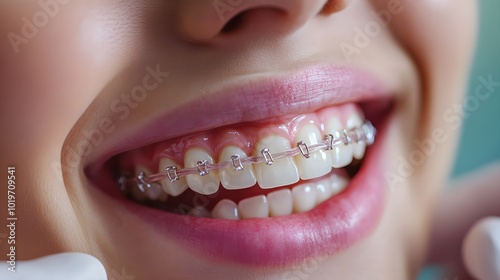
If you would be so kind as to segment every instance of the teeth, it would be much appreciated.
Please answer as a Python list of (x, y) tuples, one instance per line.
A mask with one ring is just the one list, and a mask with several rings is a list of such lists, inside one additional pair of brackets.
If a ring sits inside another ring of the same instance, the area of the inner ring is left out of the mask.
[[(308, 154), (307, 147), (325, 142), (316, 124), (307, 123), (298, 129), (294, 140), (301, 153), (292, 149), (290, 142), (286, 137), (273, 135), (262, 138), (256, 143), (253, 157), (238, 172), (234, 169), (239, 166), (239, 160), (249, 157), (240, 147), (228, 146), (223, 148), (218, 157), (219, 164), (214, 166), (214, 160), (210, 153), (201, 147), (188, 149), (185, 154), (183, 168), (170, 158), (161, 158), (159, 164), (159, 173), (163, 173), (164, 179), (167, 167), (176, 167), (180, 174), (176, 181), (172, 182), (167, 178), (146, 186), (139, 177), (133, 182), (145, 188), (144, 193), (137, 187), (131, 187), (129, 193), (138, 202), (153, 201), (166, 202), (170, 196), (180, 196), (187, 188), (204, 195), (210, 195), (217, 192), (220, 184), (226, 189), (235, 190), (253, 187), (257, 182), (261, 189), (269, 189), (296, 184), (300, 179), (307, 180), (318, 178), (318, 180), (302, 182), (291, 189), (283, 188), (264, 195), (260, 195), (241, 200), (238, 204), (228, 199), (224, 199), (218, 202), (211, 212), (202, 207), (196, 207), (183, 213), (195, 216), (235, 220), (244, 219), (282, 216), (309, 211), (345, 189), (348, 183), (347, 176), (343, 174), (341, 168), (350, 164), (354, 158), (362, 160), (366, 149), (366, 143), (362, 141), (336, 145), (330, 150), (316, 150)], [(364, 123), (359, 113), (351, 113), (344, 126), (338, 117), (329, 118), (322, 129), (328, 133), (334, 132), (334, 139), (344, 138), (343, 130), (359, 127)], [(152, 174), (149, 169), (139, 164), (135, 169), (136, 178), (142, 171), (146, 177)], [(222, 166), (228, 166), (230, 162), (233, 166), (220, 170), (210, 170), (209, 168), (218, 169)], [(170, 169), (169, 177), (176, 176), (175, 170)], [(286, 155), (296, 155), (292, 157), (278, 154), (286, 151)], [(257, 157), (264, 157), (264, 162)], [(198, 173), (192, 174), (194, 168)], [(323, 176), (331, 172), (331, 175)], [(159, 178), (155, 175), (151, 178)]]
[[(236, 220), (243, 219), (256, 218), (275, 217), (289, 215), (293, 213), (300, 213), (307, 212), (323, 202), (344, 190), (348, 183), (348, 179), (338, 174), (333, 173), (326, 178), (314, 182), (302, 184), (293, 188), (292, 190), (286, 188), (274, 191), (266, 195), (260, 195), (242, 200), (237, 204), (228, 199), (221, 200), (213, 209), (210, 216), (214, 218)], [(203, 217), (207, 216), (202, 210), (200, 214), (195, 214), (198, 216), (202, 215)]]
[(345, 189), (348, 184), (348, 179), (345, 179), (348, 177), (344, 177), (337, 174), (332, 174), (330, 178), (331, 182), (331, 187), (333, 191), (332, 195), (335, 195), (341, 192)]
[[(309, 158), (307, 158), (301, 154), (294, 157), (299, 171), (300, 178), (305, 180), (320, 177), (330, 172), (332, 167), (331, 156), (327, 155), (326, 151), (321, 150), (311, 154)], [(296, 142), (302, 141), (308, 146), (312, 145), (317, 144), (323, 141), (319, 130), (315, 125), (311, 124), (307, 124), (300, 128), (295, 137)]]
[[(348, 165), (352, 162), (353, 156), (353, 149), (352, 145), (345, 145), (341, 144), (334, 147), (331, 151), (326, 151), (331, 155), (332, 163), (333, 168), (340, 168), (344, 167)], [(341, 122), (339, 118), (334, 117), (329, 120), (326, 125), (326, 131), (337, 131), (334, 135), (335, 138), (344, 136), (338, 131), (344, 130)]]
[(212, 217), (209, 211), (202, 207), (198, 206), (197, 206), (193, 208), (188, 212), (188, 215), (192, 216), (201, 217), (210, 218)]
[[(352, 144), (353, 154), (354, 158), (358, 159), (362, 159), (365, 153), (366, 146), (366, 142), (357, 142)], [(346, 126), (348, 130), (349, 129), (350, 129), (361, 126), (363, 122), (361, 118), (358, 114), (353, 114), (348, 118)]]
[[(221, 182), (224, 188), (231, 190), (234, 189), (241, 189), (250, 187), (256, 184), (256, 179), (254, 173), (253, 168), (251, 164), (245, 164), (243, 170), (237, 171), (232, 167), (227, 169), (221, 170), (219, 174)], [(248, 156), (242, 150), (236, 147), (230, 146), (223, 149), (219, 157), (219, 162), (227, 161), (231, 161), (231, 157), (234, 155), (238, 155), (242, 158), (246, 158)]]
[(265, 195), (261, 195), (249, 198), (240, 201), (238, 205), (239, 212), (241, 219), (258, 218), (262, 218), (269, 217), (269, 207), (267, 199)]
[[(138, 195), (142, 201), (147, 200), (144, 198), (147, 198), (154, 201), (159, 199), (162, 194), (161, 186), (160, 185), (156, 183), (152, 183), (150, 188), (145, 189), (145, 190), (144, 194), (143, 192), (144, 197), (137, 193), (132, 194), (134, 195)], [(151, 174), (152, 174), (149, 169), (141, 165), (140, 165), (136, 167), (136, 172), (137, 176), (141, 170), (147, 176)], [(142, 193), (138, 188), (137, 187), (138, 193)]]
[(288, 215), (292, 213), (293, 207), (292, 195), (290, 189), (284, 189), (275, 191), (268, 194), (267, 196), (269, 207), (270, 216), (274, 217)]
[[(299, 178), (297, 167), (293, 158), (285, 158), (283, 159), (275, 160), (272, 165), (268, 165), (264, 162), (255, 164), (255, 173), (258, 183), (261, 188), (266, 189), (289, 185), (298, 182)], [(260, 154), (263, 149), (268, 148), (271, 154), (285, 151), (291, 149), (289, 141), (283, 137), (277, 136), (269, 136), (259, 140), (256, 146), (255, 154)]]
[(329, 199), (333, 194), (333, 189), (329, 180), (322, 180), (318, 182), (316, 186), (317, 187), (316, 194), (317, 201), (315, 202), (318, 204), (320, 204), (325, 201)]
[(217, 204), (212, 211), (212, 217), (222, 219), (238, 220), (239, 216), (238, 207), (236, 203), (232, 201), (227, 199), (223, 199), (218, 203)]
[[(217, 170), (212, 170), (204, 176), (200, 176), (199, 174), (194, 174), (186, 176), (186, 181), (189, 188), (196, 192), (206, 195), (215, 194), (218, 190), (220, 181)], [(205, 151), (199, 148), (194, 148), (186, 151), (184, 162), (184, 166), (187, 168), (197, 167), (197, 163), (200, 161), (206, 160), (208, 164), (213, 164), (213, 158)]]
[(159, 199), (161, 196), (163, 192), (161, 187), (159, 184), (155, 183), (153, 183), (149, 189), (145, 192), (146, 195), (149, 199), (154, 201)]
[(332, 174), (328, 179), (324, 179), (318, 182), (316, 186), (316, 199), (317, 197), (316, 205), (318, 205), (344, 190), (348, 184), (348, 180), (344, 177), (340, 175), (336, 174)]
[[(177, 196), (184, 192), (188, 187), (187, 183), (186, 182), (186, 178), (182, 177), (178, 180), (172, 183), (168, 178), (160, 181), (161, 184), (164, 191), (165, 192), (172, 196)], [(166, 158), (164, 158), (160, 160), (159, 167), (159, 172), (161, 173), (165, 172), (165, 168), (169, 166), (174, 166), (178, 168), (180, 167), (175, 163), (175, 162), (170, 159)]]
[(294, 210), (296, 213), (300, 213), (308, 211), (312, 209), (316, 206), (317, 195), (316, 194), (316, 189), (317, 187), (313, 184), (306, 183), (295, 187), (292, 189), (292, 193)]

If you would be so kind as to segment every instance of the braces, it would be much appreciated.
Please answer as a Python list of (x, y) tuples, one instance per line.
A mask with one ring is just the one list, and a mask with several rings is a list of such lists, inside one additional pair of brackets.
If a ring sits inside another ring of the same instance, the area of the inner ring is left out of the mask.
[(175, 166), (169, 166), (165, 168), (165, 173), (161, 173), (153, 174), (148, 176), (142, 171), (135, 177), (130, 177), (123, 175), (119, 177), (117, 182), (120, 191), (125, 192), (127, 189), (127, 182), (134, 183), (141, 192), (147, 191), (156, 182), (167, 178), (171, 182), (176, 182), (182, 177), (196, 174), (203, 176), (210, 174), (210, 171), (231, 168), (238, 172), (244, 170), (244, 164), (266, 163), (266, 165), (271, 165), (277, 160), (293, 157), (300, 154), (308, 159), (312, 153), (322, 150), (332, 150), (335, 146), (343, 144), (346, 145), (358, 142), (364, 142), (368, 145), (373, 144), (376, 134), (376, 129), (369, 121), (365, 121), (362, 125), (348, 130), (337, 131), (332, 134), (326, 134), (323, 142), (316, 144), (308, 145), (303, 141), (298, 142), (296, 147), (283, 152), (272, 154), (270, 150), (266, 148), (261, 151), (262, 156), (257, 155), (250, 157), (242, 158), (237, 154), (231, 156), (231, 160), (213, 164), (208, 163), (206, 160), (198, 161), (196, 167), (179, 169)]

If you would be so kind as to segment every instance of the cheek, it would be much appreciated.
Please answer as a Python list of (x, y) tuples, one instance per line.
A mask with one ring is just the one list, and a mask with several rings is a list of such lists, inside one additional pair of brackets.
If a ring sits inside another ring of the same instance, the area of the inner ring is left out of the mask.
[(476, 1), (427, 0), (423, 1), (395, 0), (371, 0), (374, 9), (380, 11), (392, 5), (399, 6), (399, 13), (392, 14), (391, 21), (388, 27), (396, 41), (406, 51), (413, 61), (420, 76), (422, 108), (422, 121), (420, 125), (423, 135), (428, 135), (430, 127), (438, 126), (449, 129), (450, 125), (444, 121), (443, 114), (446, 110), (461, 102), (468, 77), (471, 55), (475, 45), (477, 22), (476, 14), (477, 10)]
[[(428, 142), (435, 146), (435, 151), (427, 154), (428, 159), (421, 169), (419, 179), (415, 181), (415, 185), (426, 185), (430, 187), (421, 189), (422, 198), (437, 197), (435, 193), (444, 185), (445, 177), (441, 180), (435, 179), (431, 182), (428, 178), (439, 178), (449, 173), (459, 136), (461, 118), (453, 112), (451, 119), (448, 113), (461, 106), (468, 78), (470, 63), (476, 39), (477, 20), (476, 15), (477, 8), (475, 1), (443, 1), (422, 1), (409, 3), (410, 6), (394, 27), (395, 34), (400, 38), (400, 42), (406, 47), (415, 61), (421, 76), (422, 88), (421, 96), (422, 102), (421, 121), (419, 125), (419, 136), (416, 140), (420, 143)], [(422, 151), (421, 147), (413, 146), (411, 151)]]
[[(0, 110), (16, 123), (11, 132), (15, 137), (9, 138), (12, 143), (5, 143), (16, 153), (16, 148), (21, 149), (34, 138), (41, 142), (46, 139), (54, 144), (54, 137), (59, 136), (57, 143), (61, 144), (68, 132), (77, 120), (115, 73), (121, 69), (127, 62), (125, 54), (130, 55), (132, 47), (132, 26), (123, 26), (111, 25), (110, 22), (120, 22), (113, 18), (123, 16), (123, 12), (110, 13), (97, 2), (70, 2), (61, 5), (56, 1), (39, 1), (56, 4), (49, 7), (41, 7), (37, 0), (23, 5), (0, 4), (0, 34), (7, 34), (8, 40), (2, 40), (0, 47), (0, 90), (1, 94)], [(18, 139), (27, 139), (24, 143)]]
[[(477, 20), (476, 15), (477, 9), (475, 1), (457, 1), (437, 0), (433, 1), (404, 2), (407, 6), (391, 27), (401, 43), (408, 51), (414, 60), (421, 76), (422, 88), (422, 121), (420, 128), (423, 135), (431, 135), (435, 129), (445, 130), (450, 139), (458, 139), (457, 123), (446, 118), (445, 113), (461, 103), (468, 78), (468, 74), (473, 50), (475, 45), (476, 37)], [(447, 145), (442, 148), (452, 154), (454, 145)]]

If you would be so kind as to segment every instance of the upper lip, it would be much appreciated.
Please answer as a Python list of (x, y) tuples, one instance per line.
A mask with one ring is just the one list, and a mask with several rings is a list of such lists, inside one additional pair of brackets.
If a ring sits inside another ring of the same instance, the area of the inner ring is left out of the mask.
[(199, 98), (180, 105), (176, 109), (166, 112), (162, 115), (149, 121), (135, 130), (122, 131), (95, 149), (89, 160), (91, 172), (100, 169), (105, 162), (114, 155), (136, 148), (180, 136), (212, 129), (223, 126), (232, 124), (274, 119), (284, 116), (311, 112), (323, 107), (350, 102), (358, 102), (387, 96), (389, 93), (382, 83), (371, 74), (361, 70), (327, 65), (314, 65), (295, 72), (270, 76), (260, 79), (252, 79), (242, 84), (229, 85), (220, 90), (203, 94)]

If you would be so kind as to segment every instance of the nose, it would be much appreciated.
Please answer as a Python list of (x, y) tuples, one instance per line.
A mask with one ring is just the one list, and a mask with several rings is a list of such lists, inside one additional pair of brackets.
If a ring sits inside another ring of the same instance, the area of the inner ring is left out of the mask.
[(207, 43), (219, 37), (240, 37), (248, 34), (247, 38), (254, 37), (250, 35), (260, 34), (258, 36), (285, 34), (291, 33), (304, 25), (313, 17), (329, 15), (341, 10), (346, 7), (348, 0), (183, 0), (179, 5), (177, 23), (181, 33), (187, 40)]

